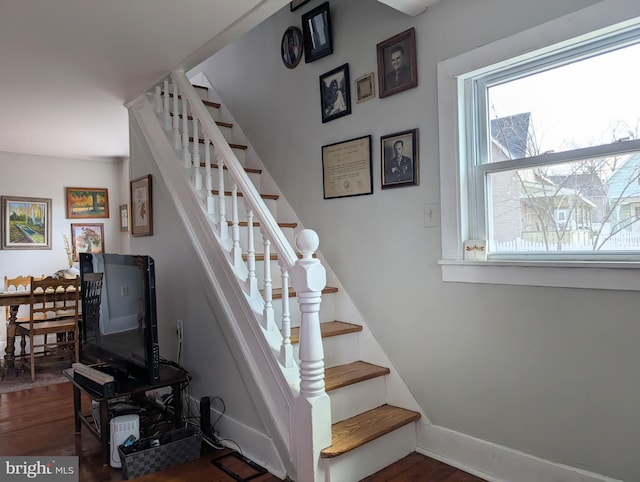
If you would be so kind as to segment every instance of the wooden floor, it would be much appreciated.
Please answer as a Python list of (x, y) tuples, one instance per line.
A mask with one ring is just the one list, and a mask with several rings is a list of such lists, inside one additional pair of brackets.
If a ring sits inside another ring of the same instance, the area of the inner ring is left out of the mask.
[[(6, 394), (0, 394), (0, 454), (4, 456), (31, 455), (79, 455), (79, 482), (123, 481), (121, 470), (102, 465), (98, 441), (83, 428), (80, 436), (74, 433), (72, 389), (70, 382)], [(223, 451), (213, 450), (204, 453), (201, 459), (137, 479), (141, 482), (189, 482), (193, 481), (224, 482), (234, 482), (234, 478), (210, 462), (215, 458), (229, 470), (242, 478), (247, 478), (256, 473), (254, 469), (235, 457), (227, 449)], [(366, 479), (363, 482), (482, 482), (478, 478), (423, 455), (414, 453)], [(279, 478), (267, 473), (250, 480), (258, 482), (280, 482)]]

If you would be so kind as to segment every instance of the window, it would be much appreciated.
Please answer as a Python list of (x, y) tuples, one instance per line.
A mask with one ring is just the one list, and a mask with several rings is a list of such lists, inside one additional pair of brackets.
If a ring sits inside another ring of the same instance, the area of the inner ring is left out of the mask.
[[(443, 278), (451, 281), (483, 281), (477, 266), (472, 277), (463, 274), (462, 242), (469, 239), (487, 240), (487, 265), (575, 267), (590, 267), (597, 263), (610, 263), (606, 268), (633, 267), (630, 263), (640, 262), (640, 220), (636, 208), (640, 202), (640, 89), (636, 88), (640, 72), (640, 20), (622, 20), (607, 12), (613, 2), (605, 1), (583, 10), (538, 28), (486, 46), (439, 64), (440, 127), (443, 236)], [(544, 282), (535, 279), (536, 274), (519, 272), (517, 284), (575, 286), (573, 282)], [(540, 49), (539, 38), (549, 38), (549, 43)], [(574, 21), (574, 32), (566, 32), (566, 24)], [(620, 283), (616, 289), (638, 289)], [(452, 279), (447, 279), (446, 271), (455, 272)], [(444, 188), (449, 181), (457, 190)]]

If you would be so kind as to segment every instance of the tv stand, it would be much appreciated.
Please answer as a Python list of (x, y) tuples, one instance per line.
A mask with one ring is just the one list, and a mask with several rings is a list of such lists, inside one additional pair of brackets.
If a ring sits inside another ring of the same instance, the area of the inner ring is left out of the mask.
[[(68, 369), (63, 371), (66, 378), (70, 380), (73, 386), (75, 433), (80, 434), (82, 424), (99, 440), (101, 445), (103, 465), (109, 465), (110, 456), (109, 449), (109, 401), (117, 398), (128, 397), (164, 387), (171, 387), (173, 395), (172, 400), (175, 428), (182, 427), (182, 398), (181, 390), (183, 385), (190, 380), (186, 372), (172, 365), (160, 365), (160, 379), (152, 384), (144, 383), (131, 378), (118, 380), (116, 394), (107, 397), (77, 382), (74, 378), (73, 369)], [(96, 427), (90, 414), (82, 414), (82, 393), (91, 400), (99, 403), (99, 423), (101, 430)]]

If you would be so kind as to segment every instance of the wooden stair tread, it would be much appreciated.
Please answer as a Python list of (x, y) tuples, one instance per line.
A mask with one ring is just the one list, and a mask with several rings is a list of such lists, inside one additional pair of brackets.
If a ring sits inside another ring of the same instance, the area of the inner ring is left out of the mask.
[[(248, 146), (246, 145), (234, 143), (229, 143), (228, 145), (233, 149), (246, 150), (248, 149)], [(200, 144), (204, 144), (205, 140), (204, 138), (199, 138), (198, 141)], [(189, 142), (194, 142), (194, 139), (191, 135), (189, 138)]]
[[(297, 227), (297, 223), (289, 223), (279, 222), (277, 223), (280, 228), (295, 228)], [(241, 227), (248, 227), (248, 222), (246, 221), (239, 221), (238, 224)], [(253, 226), (255, 227), (259, 227), (261, 223), (257, 222), (253, 222)], [(227, 224), (230, 226), (234, 223), (231, 221), (227, 221)]]
[[(350, 323), (339, 321), (332, 321), (330, 322), (325, 322), (320, 324), (321, 333), (321, 337), (325, 338), (358, 332), (362, 332), (362, 326)], [(291, 327), (291, 344), (299, 343), (299, 335), (300, 327)]]
[(325, 369), (325, 388), (326, 392), (367, 380), (387, 375), (390, 373), (390, 369), (386, 367), (376, 365), (362, 361), (354, 362)]
[(330, 458), (338, 456), (350, 451), (408, 424), (420, 419), (421, 415), (417, 412), (386, 404), (332, 425), (332, 444), (321, 451), (321, 458)]
[[(233, 128), (233, 124), (228, 122), (218, 121), (216, 119), (215, 123), (220, 127), (231, 128)], [(194, 117), (192, 115), (188, 115), (187, 118), (189, 121), (193, 121)], [(178, 114), (178, 116), (181, 120), (183, 118), (183, 114)], [(174, 116), (174, 115), (173, 111), (168, 114), (172, 117)]]
[[(244, 170), (247, 173), (258, 174), (262, 174), (262, 169), (251, 168), (245, 167)], [(211, 166), (212, 169), (218, 169), (218, 164), (216, 163), (212, 163)], [(201, 162), (199, 167), (206, 168), (206, 164), (205, 162)], [(223, 169), (223, 170), (227, 170), (227, 166), (225, 165), (224, 164)]]
[[(204, 104), (210, 107), (217, 108), (217, 109), (221, 107), (221, 104), (216, 102), (206, 101), (208, 100), (202, 100), (203, 104)], [(169, 97), (171, 98), (175, 96), (174, 95), (173, 93), (169, 93)], [(178, 99), (182, 99), (182, 95), (178, 95)], [(161, 95), (164, 96), (164, 90), (162, 93), (161, 91)]]
[[(272, 299), (281, 299), (283, 294), (282, 288), (272, 288)], [(322, 291), (322, 295), (330, 294), (338, 292), (338, 287), (325, 287)], [(291, 286), (289, 289), (289, 298), (298, 296)]]
[[(260, 194), (260, 196), (264, 199), (278, 200), (279, 199), (279, 195), (275, 194)], [(225, 196), (231, 196), (233, 192), (229, 191), (225, 191)], [(218, 195), (219, 194), (219, 190), (212, 190), (212, 194), (214, 195)], [(236, 193), (239, 197), (243, 197), (243, 193), (241, 192)]]

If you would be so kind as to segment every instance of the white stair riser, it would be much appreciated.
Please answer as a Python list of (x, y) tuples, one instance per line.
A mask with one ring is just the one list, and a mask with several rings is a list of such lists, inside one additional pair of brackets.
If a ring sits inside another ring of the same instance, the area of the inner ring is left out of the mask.
[(329, 482), (352, 482), (360, 480), (376, 472), (415, 451), (416, 441), (416, 431), (415, 422), (398, 429), (384, 436), (374, 440), (360, 447), (338, 457), (323, 459), (324, 463), (328, 465), (330, 475)]
[[(322, 300), (318, 315), (321, 323), (335, 320), (335, 302), (333, 294), (322, 295)], [(300, 326), (301, 316), (297, 297), (293, 297), (289, 299), (290, 323), (292, 328)], [(276, 323), (281, 328), (282, 312), (282, 299), (277, 299), (273, 301), (273, 305)], [(326, 358), (326, 341), (329, 339), (324, 339), (325, 347), (325, 356)], [(339, 337), (331, 337), (334, 338), (341, 338)], [(327, 362), (325, 358), (325, 365)]]
[[(223, 169), (223, 178), (225, 189), (226, 191), (232, 188), (234, 184), (233, 179), (227, 169)], [(246, 174), (259, 192), (260, 192), (260, 174), (256, 173), (248, 172)], [(213, 189), (218, 189), (219, 169), (215, 167), (211, 168), (212, 183)], [(201, 166), (200, 171), (203, 181), (203, 187), (207, 187), (204, 182), (206, 174), (206, 168)], [(201, 159), (201, 163), (205, 163), (203, 159)]]
[[(324, 360), (325, 368), (351, 363), (362, 359), (359, 355), (359, 342), (358, 333), (326, 338), (323, 339), (323, 347), (325, 358)], [(299, 363), (299, 344), (294, 344), (294, 357)]]
[(364, 381), (336, 389), (328, 392), (331, 400), (331, 407), (332, 423), (334, 423), (350, 418), (366, 411), (371, 410), (386, 403), (386, 382), (385, 377), (376, 377), (376, 378)]
[[(246, 150), (238, 148), (232, 148), (233, 153), (235, 154), (239, 162), (242, 166), (246, 166), (245, 162), (246, 158), (245, 154)], [(205, 151), (205, 147), (204, 143), (198, 143), (198, 147), (201, 165), (206, 162)], [(214, 164), (217, 162), (215, 157), (213, 148), (210, 146), (210, 155), (211, 163)], [(189, 152), (191, 160), (193, 160), (193, 142), (189, 142)], [(179, 149), (177, 149), (180, 159), (182, 159), (182, 147)]]
[[(238, 221), (247, 221), (247, 213), (245, 207), (244, 199), (241, 195), (237, 197), (238, 209)], [(232, 196), (225, 195), (225, 217), (227, 221), (231, 221), (233, 218), (232, 203)], [(264, 203), (275, 219), (277, 219), (277, 200), (263, 198)], [(202, 203), (206, 206), (207, 191), (203, 188), (199, 193)], [(215, 213), (219, 213), (219, 197), (217, 193), (213, 194), (215, 205)], [(261, 245), (256, 242), (256, 252), (262, 252)], [(188, 175), (191, 180), (193, 177), (193, 173), (189, 170)], [(257, 220), (254, 215), (254, 222), (257, 222)], [(205, 185), (205, 181), (203, 178), (203, 186)], [(214, 191), (218, 188), (214, 186)]]

